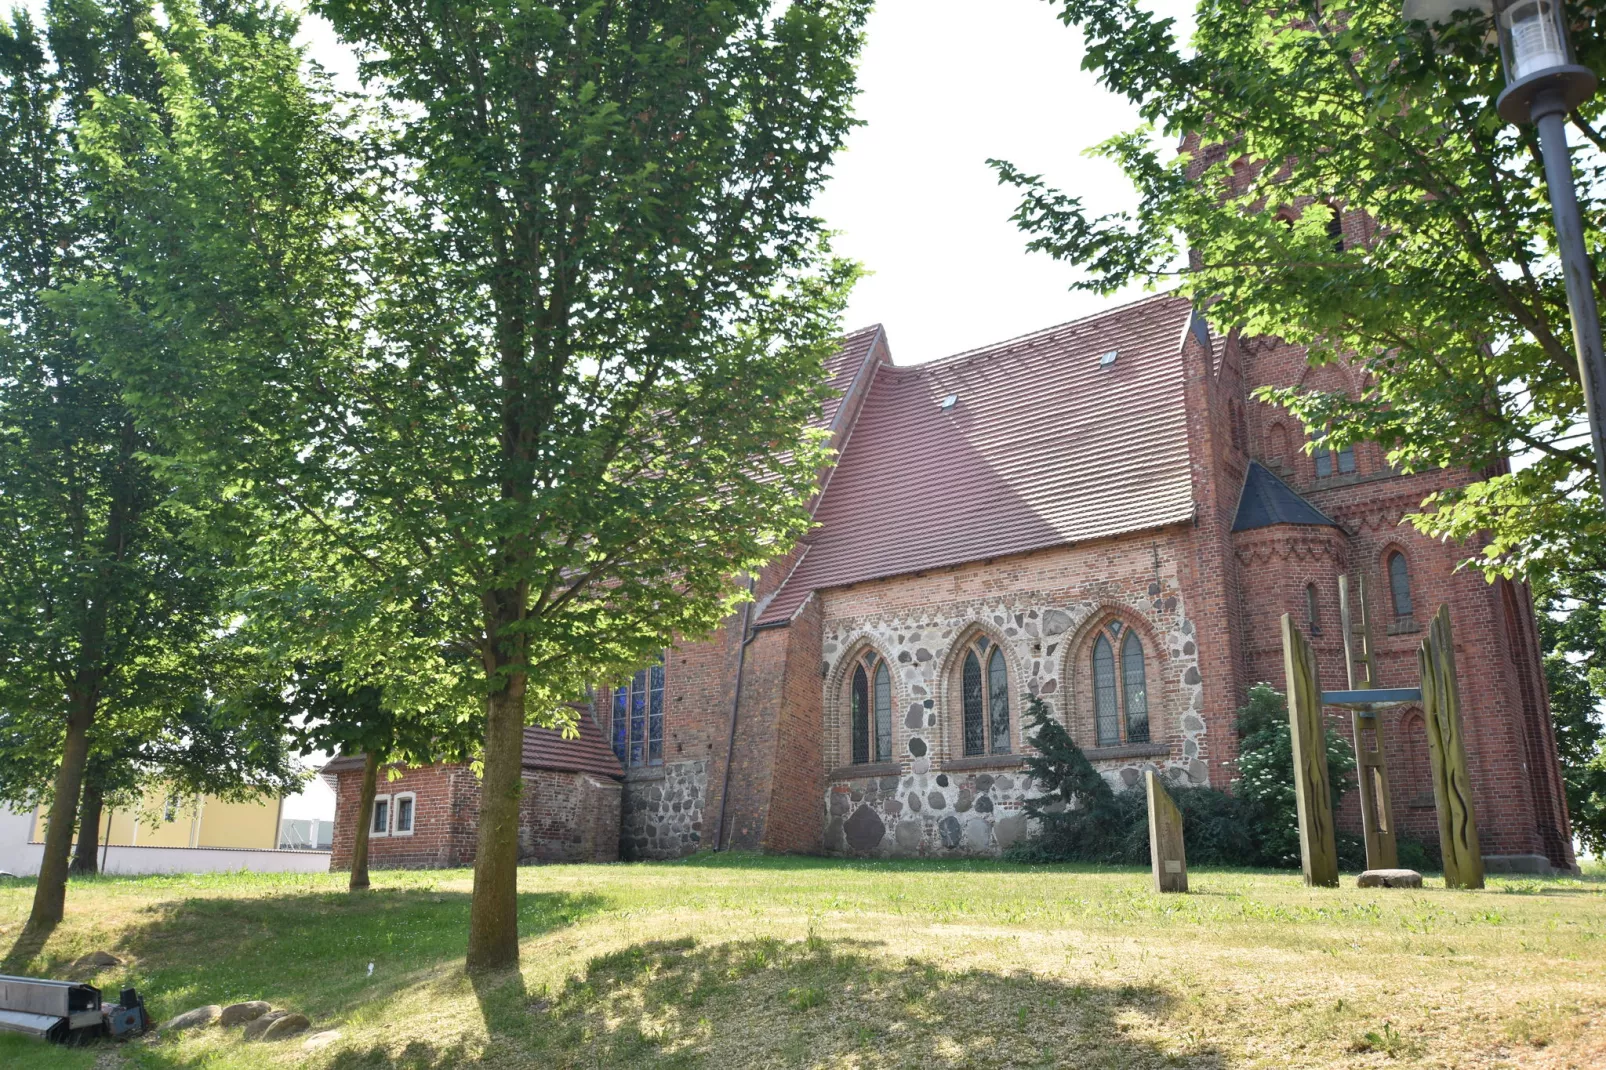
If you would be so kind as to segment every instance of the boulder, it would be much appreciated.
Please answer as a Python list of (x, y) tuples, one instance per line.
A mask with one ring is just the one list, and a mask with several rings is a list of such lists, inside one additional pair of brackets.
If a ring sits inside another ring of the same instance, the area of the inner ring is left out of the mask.
[(304, 1015), (297, 1013), (288, 1013), (276, 1019), (266, 1028), (261, 1037), (262, 1042), (270, 1042), (280, 1040), (306, 1031), (310, 1026), (310, 1020)]
[(1414, 870), (1404, 869), (1380, 869), (1364, 871), (1357, 879), (1357, 888), (1422, 888), (1422, 875)]
[(242, 1002), (230, 1005), (223, 1009), (220, 1019), (220, 1025), (226, 1027), (248, 1023), (261, 1017), (272, 1008), (268, 1002), (259, 1000)]
[(285, 1010), (275, 1010), (266, 1013), (245, 1024), (243, 1035), (247, 1040), (256, 1038), (262, 1034), (276, 1021), (280, 1018), (286, 1016), (289, 1012)]
[(205, 1005), (183, 1013), (169, 1020), (160, 1027), (160, 1032), (177, 1031), (210, 1025), (221, 1016), (222, 1008), (218, 1005)]
[(100, 969), (123, 964), (122, 960), (106, 951), (98, 950), (80, 958), (74, 966)]
[(326, 1046), (338, 1040), (342, 1035), (339, 1030), (325, 1030), (312, 1035), (304, 1041), (302, 1047), (306, 1050), (316, 1050)]

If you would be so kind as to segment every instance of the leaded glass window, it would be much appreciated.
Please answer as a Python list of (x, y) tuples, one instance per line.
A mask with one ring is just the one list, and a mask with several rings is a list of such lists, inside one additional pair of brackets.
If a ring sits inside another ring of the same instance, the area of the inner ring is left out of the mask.
[(1149, 731), (1144, 652), (1136, 633), (1129, 630), (1122, 645), (1122, 684), (1128, 743), (1145, 743), (1149, 741)]
[(665, 675), (661, 657), (653, 665), (636, 673), (628, 683), (614, 689), (612, 705), (612, 742), (614, 751), (620, 762), (628, 767), (663, 764), (663, 729)]
[(1101, 746), (1117, 745), (1119, 741), (1117, 687), (1113, 651), (1108, 638), (1101, 633), (1095, 641), (1093, 652), (1093, 670), (1094, 700), (1097, 744)]
[(1008, 753), (1010, 749), (1010, 723), (1008, 674), (1004, 658), (1000, 650), (995, 647), (989, 659), (989, 708), (991, 732), (991, 748), (994, 753)]
[(1098, 747), (1151, 742), (1145, 653), (1139, 633), (1117, 621), (1111, 621), (1100, 629), (1092, 646), (1092, 680), (1095, 738)]
[(850, 715), (851, 759), (854, 764), (892, 761), (892, 725), (890, 673), (884, 660), (873, 652), (864, 656), (855, 667), (850, 682)]
[(863, 764), (869, 762), (869, 682), (863, 664), (855, 667), (852, 679), (850, 700), (851, 730), (851, 756), (853, 764)]
[(1394, 610), (1397, 617), (1410, 617), (1413, 613), (1413, 603), (1411, 593), (1408, 566), (1402, 553), (1394, 552), (1389, 556), (1387, 564)]
[(977, 639), (967, 651), (962, 665), (961, 684), (963, 714), (964, 752), (966, 757), (1007, 753), (1011, 751), (1009, 695), (1010, 687), (1006, 660), (999, 647), (984, 636)]
[(966, 652), (962, 674), (962, 695), (964, 730), (964, 753), (967, 757), (985, 754), (984, 710), (984, 699), (981, 668), (975, 650)]
[(876, 736), (877, 762), (892, 761), (892, 726), (890, 674), (885, 663), (876, 658), (873, 699)]

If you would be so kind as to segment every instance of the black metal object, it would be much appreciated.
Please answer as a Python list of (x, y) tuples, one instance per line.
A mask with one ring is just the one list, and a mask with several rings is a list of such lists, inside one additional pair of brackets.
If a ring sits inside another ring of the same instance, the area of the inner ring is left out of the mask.
[(150, 1020), (138, 991), (131, 987), (122, 988), (117, 1005), (103, 1004), (100, 989), (86, 983), (0, 975), (0, 1032), (12, 1032), (58, 1043), (78, 1043), (109, 1034), (120, 1039), (140, 1034), (150, 1029)]
[(100, 989), (86, 983), (61, 981), (6, 975), (0, 975), (0, 1031), (13, 1032), (57, 1042), (70, 1042), (83, 1036), (98, 1035), (104, 1030)]

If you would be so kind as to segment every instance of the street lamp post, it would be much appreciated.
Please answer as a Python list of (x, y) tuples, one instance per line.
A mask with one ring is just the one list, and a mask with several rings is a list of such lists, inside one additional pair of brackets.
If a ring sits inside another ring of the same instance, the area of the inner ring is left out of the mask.
[[(1507, 85), (1495, 103), (1500, 116), (1512, 125), (1537, 124), (1551, 203), (1596, 462), (1597, 477), (1602, 499), (1606, 501), (1606, 359), (1603, 349), (1598, 308), (1585, 245), (1565, 129), (1565, 116), (1595, 92), (1598, 80), (1593, 71), (1573, 61), (1562, 0), (1508, 0), (1497, 8), (1495, 15)], [(1490, 11), (1491, 0), (1404, 0), (1404, 17), (1431, 22), (1445, 20), (1456, 10)]]

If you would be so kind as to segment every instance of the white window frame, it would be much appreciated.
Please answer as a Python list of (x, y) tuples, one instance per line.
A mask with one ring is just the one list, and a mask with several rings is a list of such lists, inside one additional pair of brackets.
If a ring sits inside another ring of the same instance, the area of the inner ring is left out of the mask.
[[(416, 828), (417, 816), (416, 793), (409, 791), (394, 794), (391, 799), (390, 815), (391, 835), (396, 837), (413, 835)], [(409, 826), (405, 831), (397, 827), (397, 818), (402, 800), (406, 800), (411, 804), (409, 813), (410, 819)]]
[[(392, 796), (388, 794), (376, 794), (374, 801), (369, 823), (369, 838), (389, 837), (394, 811), (391, 802)], [(374, 818), (378, 815), (380, 803), (385, 803), (384, 819), (384, 829), (375, 828)]]

